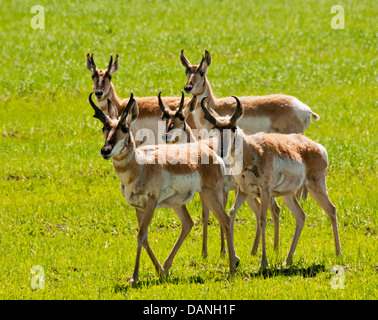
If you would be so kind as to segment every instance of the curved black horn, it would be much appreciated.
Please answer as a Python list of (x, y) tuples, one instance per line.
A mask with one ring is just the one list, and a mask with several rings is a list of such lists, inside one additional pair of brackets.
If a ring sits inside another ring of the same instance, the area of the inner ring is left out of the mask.
[(113, 60), (113, 59), (112, 55), (110, 55), (110, 59), (109, 64), (107, 70), (110, 71), (112, 66)]
[(209, 98), (208, 97), (204, 97), (201, 101), (201, 107), (204, 113), (204, 118), (208, 121), (215, 126), (216, 126), (217, 122), (216, 118), (211, 114), (205, 105), (205, 99)]
[(104, 124), (106, 123), (107, 118), (106, 116), (100, 108), (93, 102), (92, 97), (92, 96), (94, 92), (92, 91), (89, 96), (89, 101), (91, 105), (95, 112), (95, 115), (92, 116), (98, 119)]
[(135, 101), (133, 96), (133, 92), (131, 91), (130, 97), (128, 102), (125, 108), (123, 109), (121, 117), (120, 122), (123, 123), (127, 116), (130, 110), (130, 109), (134, 102)]
[(185, 97), (184, 92), (185, 91), (181, 90), (182, 95), (180, 103), (178, 110), (179, 113), (181, 113), (184, 105), (184, 101)]
[(237, 105), (233, 115), (232, 116), (230, 120), (230, 124), (233, 125), (243, 116), (244, 112), (244, 107), (243, 105), (238, 98), (239, 97), (233, 96), (232, 97), (236, 100), (237, 104)]
[(93, 69), (94, 70), (96, 70), (96, 66), (93, 58), (93, 53), (92, 53), (91, 57), (91, 61)]
[(166, 107), (163, 102), (161, 98), (161, 95), (162, 91), (160, 91), (158, 95), (159, 106), (162, 112), (165, 113), (166, 111)]

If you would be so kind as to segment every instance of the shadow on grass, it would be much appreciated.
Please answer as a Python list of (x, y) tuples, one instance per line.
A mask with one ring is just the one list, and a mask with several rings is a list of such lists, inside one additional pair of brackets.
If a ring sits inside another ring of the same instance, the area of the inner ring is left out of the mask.
[[(327, 270), (323, 264), (313, 264), (307, 267), (292, 266), (288, 267), (273, 267), (251, 273), (240, 271), (234, 276), (236, 277), (240, 274), (246, 280), (254, 278), (269, 278), (281, 276), (300, 276), (304, 278), (309, 278), (314, 277), (318, 274)], [(177, 284), (181, 283), (196, 284), (203, 284), (206, 282), (204, 278), (200, 276), (176, 277), (168, 275), (167, 277), (162, 279), (154, 278), (148, 278), (132, 284), (127, 282), (125, 283), (115, 283), (113, 287), (116, 294), (120, 292), (125, 293), (130, 289), (138, 289), (165, 284)], [(221, 281), (219, 278), (215, 281)], [(213, 277), (211, 281), (214, 281)]]
[(323, 264), (313, 264), (308, 267), (303, 267), (293, 266), (280, 268), (274, 267), (261, 270), (251, 273), (244, 273), (245, 277), (250, 278), (254, 278), (258, 277), (269, 278), (280, 276), (300, 276), (306, 278), (316, 277), (317, 274), (325, 271), (326, 269)]
[(167, 284), (190, 283), (201, 284), (205, 283), (205, 281), (202, 277), (198, 276), (191, 276), (187, 278), (167, 276), (167, 277), (161, 279), (155, 278), (156, 279), (151, 279), (141, 280), (136, 283), (130, 284), (132, 283), (121, 283), (123, 284), (115, 283), (114, 286), (114, 292), (117, 293), (121, 292), (126, 293), (129, 289), (133, 288), (134, 289), (140, 289), (144, 287), (159, 286), (157, 285)]

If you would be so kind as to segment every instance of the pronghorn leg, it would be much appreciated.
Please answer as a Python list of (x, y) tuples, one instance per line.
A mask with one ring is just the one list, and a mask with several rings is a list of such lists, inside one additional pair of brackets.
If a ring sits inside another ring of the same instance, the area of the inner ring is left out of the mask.
[(295, 218), (296, 222), (295, 230), (293, 238), (289, 252), (285, 262), (288, 266), (292, 264), (292, 260), (298, 241), (300, 235), (304, 226), (306, 215), (301, 207), (298, 202), (295, 195), (294, 194), (292, 195), (288, 195), (282, 196), (282, 199), (288, 208), (293, 214)]
[[(140, 224), (139, 231), (137, 237), (137, 251), (135, 265), (133, 275), (131, 279), (130, 280), (131, 284), (137, 282), (139, 273), (140, 258), (142, 246), (147, 239), (148, 227), (152, 219), (154, 211), (156, 207), (156, 201), (152, 199), (148, 199), (146, 205), (144, 209), (142, 220)], [(152, 254), (152, 251), (150, 247), (150, 251)]]
[(261, 196), (260, 217), (260, 226), (259, 224), (261, 234), (262, 244), (262, 256), (260, 266), (261, 269), (266, 269), (267, 265), (268, 265), (266, 251), (266, 242), (265, 237), (266, 221), (267, 211), (269, 206), (271, 195), (271, 194), (270, 190), (266, 189), (261, 189), (261, 193), (260, 191)]
[[(145, 242), (144, 240), (143, 246), (147, 252), (155, 267), (156, 271), (159, 275), (161, 277), (165, 276), (164, 275), (164, 271), (162, 267), (158, 261), (149, 245), (148, 240), (148, 233), (146, 236)], [(136, 209), (137, 218), (138, 222), (139, 229), (143, 218), (143, 211)]]
[(234, 223), (237, 210), (242, 206), (246, 199), (248, 203), (248, 195), (244, 193), (238, 188), (236, 191), (235, 200), (233, 205), (231, 209), (230, 210), (230, 220), (231, 232), (234, 242)]
[(230, 220), (223, 206), (222, 198), (222, 194), (215, 190), (207, 188), (204, 188), (201, 192), (208, 208), (212, 211), (214, 215), (220, 224), (223, 231), (224, 231), (227, 243), (228, 252), (229, 256), (229, 264), (230, 274), (233, 275), (236, 270), (236, 264), (239, 259), (236, 255), (232, 235), (231, 236)]
[[(222, 227), (220, 227), (221, 243), (221, 255), (225, 255), (226, 253), (225, 240), (224, 233), (222, 229)], [(228, 191), (224, 190), (223, 193), (223, 206), (225, 210), (227, 206), (228, 196)], [(233, 227), (233, 221), (231, 221), (232, 225)]]
[(208, 232), (209, 214), (209, 210), (206, 205), (203, 199), (201, 194), (200, 193), (200, 198), (202, 210), (202, 218), (203, 234), (202, 251), (202, 255), (203, 257), (207, 257), (208, 253), (207, 244)]
[(173, 208), (174, 212), (175, 211), (179, 218), (182, 224), (182, 229), (180, 234), (175, 244), (166, 260), (163, 266), (164, 271), (167, 275), (167, 272), (171, 266), (174, 258), (178, 251), (184, 240), (190, 232), (194, 224), (192, 220), (188, 211), (187, 210), (185, 205), (182, 206)]
[(340, 243), (337, 223), (336, 208), (329, 199), (326, 187), (325, 178), (320, 179), (322, 180), (308, 182), (308, 185), (307, 185), (311, 196), (316, 200), (321, 207), (327, 214), (331, 222), (333, 230), (335, 246), (336, 250), (336, 255), (341, 255), (341, 248)]
[(247, 203), (255, 214), (256, 220), (256, 228), (255, 237), (251, 252), (251, 255), (255, 255), (257, 252), (260, 239), (261, 235), (260, 224), (260, 203), (258, 199), (256, 198), (249, 197), (248, 199), (247, 197)]
[(305, 200), (306, 198), (307, 200), (308, 194), (308, 190), (305, 184), (304, 183), (296, 193), (297, 200), (301, 198)]
[[(249, 205), (255, 214), (256, 218), (256, 232), (254, 241), (253, 246), (251, 251), (251, 255), (256, 255), (257, 253), (259, 243), (261, 235), (260, 228), (260, 209), (261, 205), (258, 199), (251, 197), (247, 199), (248, 206)], [(275, 200), (272, 196), (269, 206), (270, 212), (271, 210), (274, 227), (274, 250), (278, 250), (279, 246), (279, 217), (280, 209)]]
[(277, 250), (278, 252), (279, 246), (279, 217), (280, 209), (274, 197), (272, 197), (270, 203), (269, 210), (271, 211), (273, 223), (274, 225), (274, 250)]

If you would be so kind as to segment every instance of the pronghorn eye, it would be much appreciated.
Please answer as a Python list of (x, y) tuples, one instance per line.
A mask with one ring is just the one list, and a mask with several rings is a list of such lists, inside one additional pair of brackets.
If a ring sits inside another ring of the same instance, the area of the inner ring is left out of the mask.
[(201, 78), (202, 77), (203, 77), (205, 73), (202, 71), (200, 73)]
[(129, 132), (129, 128), (124, 126), (122, 126), (121, 129), (123, 133), (128, 133)]

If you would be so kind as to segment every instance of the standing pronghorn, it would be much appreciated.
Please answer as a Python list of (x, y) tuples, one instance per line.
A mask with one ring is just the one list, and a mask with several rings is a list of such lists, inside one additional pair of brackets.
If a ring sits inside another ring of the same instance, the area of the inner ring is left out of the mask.
[[(320, 117), (310, 109), (311, 108), (292, 96), (280, 94), (274, 94), (262, 96), (247, 96), (239, 97), (245, 108), (243, 117), (239, 122), (240, 127), (248, 134), (253, 134), (259, 132), (298, 133), (303, 133), (310, 124), (312, 118), (317, 121)], [(193, 113), (195, 123), (197, 128), (205, 128), (210, 129), (210, 125), (204, 118), (200, 103), (204, 97), (208, 97), (208, 107), (214, 110), (221, 116), (229, 115), (235, 110), (236, 104), (234, 100), (230, 97), (217, 99), (213, 93), (208, 80), (206, 76), (208, 68), (211, 64), (212, 59), (210, 53), (205, 49), (205, 53), (199, 65), (192, 65), (181, 50), (180, 55), (180, 61), (186, 70), (187, 82), (184, 88), (186, 92), (197, 96), (197, 104)]]
[[(193, 197), (196, 192), (200, 193), (206, 204), (218, 220), (226, 235), (231, 275), (235, 272), (238, 258), (235, 253), (232, 234), (230, 228), (230, 220), (223, 207), (223, 174), (225, 169), (223, 161), (208, 145), (199, 143), (188, 144), (184, 152), (182, 145), (153, 145), (136, 148), (135, 142), (131, 130), (131, 126), (136, 120), (138, 116), (138, 105), (132, 94), (126, 106), (119, 117), (116, 109), (109, 99), (108, 106), (108, 116), (92, 101), (92, 92), (89, 97), (89, 101), (95, 112), (94, 116), (102, 122), (105, 141), (101, 154), (104, 159), (113, 158), (113, 165), (121, 183), (121, 190), (129, 205), (135, 206), (139, 229), (137, 240), (137, 250), (135, 266), (131, 282), (136, 282), (138, 278), (140, 257), (142, 246), (145, 248), (155, 267), (158, 274), (164, 276), (172, 264), (173, 259), (181, 245), (193, 226), (193, 222), (185, 206)], [(156, 208), (172, 208), (177, 214), (182, 224), (182, 230), (162, 268), (148, 243), (148, 228)]]
[[(162, 112), (162, 118), (166, 119), (166, 130), (163, 134), (163, 140), (168, 143), (172, 143), (176, 142), (178, 137), (184, 140), (180, 143), (186, 142), (188, 143), (197, 141), (198, 135), (194, 134), (190, 126), (186, 121), (186, 120), (197, 104), (197, 98), (195, 95), (184, 109), (184, 94), (182, 91), (182, 98), (178, 109), (174, 111), (167, 107), (161, 98), (161, 91), (158, 96), (159, 100), (159, 105)], [(256, 216), (257, 227), (256, 228), (256, 234), (251, 253), (253, 255), (257, 253), (260, 238), (259, 225), (259, 211), (260, 203), (256, 197), (247, 197), (246, 201)], [(272, 217), (274, 225), (274, 249), (278, 251), (279, 243), (279, 215), (280, 209), (273, 196), (269, 204), (269, 208), (272, 213)], [(207, 247), (207, 241), (209, 217), (209, 210), (200, 196), (202, 211), (202, 221), (203, 231), (202, 254), (205, 258), (208, 252)], [(228, 196), (228, 192), (231, 190), (236, 190), (236, 186), (233, 182), (231, 176), (227, 175), (224, 176), (225, 192), (224, 206), (226, 207)], [(224, 235), (221, 229), (221, 253), (225, 253)], [(218, 141), (211, 139), (209, 144), (213, 149), (213, 147), (219, 148)], [(178, 129), (183, 130), (180, 132), (174, 130)], [(182, 138), (181, 133), (186, 135)], [(180, 135), (175, 135), (176, 132)], [(200, 140), (204, 142), (206, 140)]]
[(332, 225), (337, 256), (341, 253), (337, 224), (336, 209), (328, 197), (325, 177), (328, 164), (327, 150), (322, 146), (301, 134), (260, 133), (252, 135), (246, 135), (237, 125), (243, 114), (243, 105), (238, 98), (234, 97), (237, 104), (234, 114), (230, 117), (220, 117), (212, 110), (206, 107), (204, 103), (205, 97), (201, 102), (202, 109), (206, 118), (213, 127), (219, 130), (230, 129), (234, 133), (230, 136), (229, 147), (225, 159), (229, 156), (235, 156), (235, 140), (242, 141), (243, 145), (242, 161), (236, 163), (242, 163), (242, 168), (237, 168), (239, 173), (233, 176), (234, 180), (238, 187), (238, 191), (235, 202), (230, 211), (231, 227), (236, 213), (248, 196), (260, 197), (261, 201), (259, 213), (259, 227), (262, 239), (262, 252), (261, 267), (265, 268), (267, 264), (265, 237), (266, 215), (271, 198), (280, 196), (297, 220), (293, 240), (286, 260), (286, 264), (291, 264), (292, 260), (300, 234), (303, 228), (306, 215), (296, 199), (296, 192), (304, 183), (308, 188), (311, 195), (326, 212), (331, 221)]
[[(311, 122), (311, 117), (315, 120), (319, 120), (319, 115), (313, 112), (311, 108), (296, 98), (292, 96), (281, 94), (271, 94), (273, 95), (255, 96), (245, 96), (239, 97), (245, 108), (243, 117), (239, 122), (239, 126), (244, 130), (246, 134), (253, 134), (259, 132), (296, 133), (303, 133)], [(210, 84), (206, 76), (208, 68), (211, 64), (212, 60), (210, 53), (206, 50), (199, 65), (193, 65), (185, 56), (182, 49), (180, 55), (180, 61), (186, 70), (187, 82), (184, 88), (186, 92), (197, 96), (197, 104), (193, 112), (194, 121), (196, 128), (205, 128), (210, 129), (210, 125), (204, 118), (200, 103), (204, 97), (208, 97), (208, 107), (214, 110), (221, 116), (229, 115), (235, 110), (236, 104), (232, 98), (216, 98), (212, 91)], [(307, 198), (307, 190), (305, 188), (299, 190), (300, 194), (303, 190), (303, 197)]]
[[(117, 54), (114, 63), (111, 55), (107, 69), (98, 69), (94, 61), (93, 56), (88, 53), (86, 57), (86, 68), (92, 73), (93, 87), (98, 104), (101, 110), (107, 115), (108, 109), (107, 101), (109, 98), (116, 107), (119, 115), (128, 102), (129, 98), (122, 99), (118, 96), (111, 80), (113, 75), (118, 69), (119, 64), (118, 62), (119, 58)], [(161, 115), (156, 95), (153, 97), (141, 97), (135, 98), (139, 107), (139, 114), (138, 118), (135, 122), (132, 129), (134, 137), (139, 130), (144, 129), (144, 132), (140, 131), (141, 135), (140, 139), (136, 136), (136, 139), (142, 141), (147, 135), (147, 139), (145, 139), (144, 144), (149, 144), (162, 143), (159, 139), (158, 124), (161, 119)], [(163, 100), (169, 108), (174, 109), (178, 107), (180, 101), (180, 97), (167, 97)], [(193, 127), (194, 123), (190, 116), (188, 120)]]

